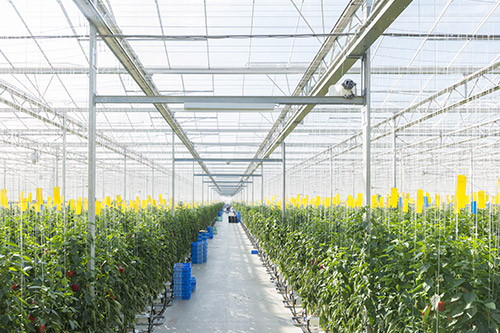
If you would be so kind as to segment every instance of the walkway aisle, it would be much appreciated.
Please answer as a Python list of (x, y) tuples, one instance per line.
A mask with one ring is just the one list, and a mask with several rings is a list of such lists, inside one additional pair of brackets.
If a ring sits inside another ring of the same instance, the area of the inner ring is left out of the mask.
[(192, 295), (190, 300), (174, 300), (172, 306), (165, 310), (165, 324), (156, 328), (153, 333), (160, 333), (174, 330), (182, 332), (271, 332), (275, 333), (284, 332), (303, 332), (298, 328), (294, 327), (291, 321), (291, 312), (283, 306), (282, 297), (277, 292), (258, 256), (251, 254), (252, 247), (240, 224), (227, 222), (227, 214), (223, 214), (223, 221), (216, 224), (218, 232), (212, 240), (208, 240), (208, 263), (192, 266), (192, 273), (197, 279), (197, 289)]

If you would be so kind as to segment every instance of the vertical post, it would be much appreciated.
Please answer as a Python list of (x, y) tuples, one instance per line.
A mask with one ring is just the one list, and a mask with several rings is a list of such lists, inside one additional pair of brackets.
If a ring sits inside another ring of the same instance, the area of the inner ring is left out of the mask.
[(403, 178), (404, 174), (403, 167), (404, 163), (403, 165), (403, 160), (404, 159), (400, 158), (400, 183), (399, 181), (400, 190), (403, 191)]
[(102, 174), (102, 199), (104, 199), (106, 195), (105, 194), (105, 171), (103, 167)]
[(124, 186), (123, 191), (123, 201), (125, 201), (127, 196), (127, 162), (126, 149), (124, 152), (124, 166), (123, 177), (124, 175), (123, 182)]
[(473, 158), (473, 150), (471, 147), (470, 154), (470, 192), (471, 203), (473, 199), (474, 187), (474, 179), (473, 175), (474, 171)]
[(393, 152), (392, 161), (392, 187), (395, 188), (397, 187), (397, 156), (396, 129), (396, 121), (394, 118), (393, 122), (392, 141), (392, 154)]
[(66, 112), (64, 113), (63, 122), (63, 146), (62, 167), (62, 195), (64, 200), (63, 201), (63, 207), (65, 207), (66, 197), (66, 148), (67, 144), (66, 137)]
[(329, 171), (330, 169), (330, 201), (333, 197), (333, 191), (334, 193), (333, 186), (333, 152), (331, 149), (330, 154), (330, 158), (329, 162), (330, 166)]
[(172, 190), (171, 197), (172, 201), (171, 212), (172, 210), (172, 215), (175, 216), (175, 132), (172, 132), (172, 182), (171, 180)]
[(192, 203), (194, 209), (195, 201), (195, 179), (194, 172), (195, 166), (195, 162), (193, 162), (192, 167), (192, 175), (193, 173), (192, 180)]
[(4, 160), (4, 167), (3, 182), (3, 189), (7, 189), (6, 178), (7, 168), (6, 164), (6, 160)]
[(264, 174), (263, 163), (261, 163), (261, 204), (263, 207), (264, 203)]
[(201, 200), (203, 206), (205, 204), (204, 197), (204, 178), (202, 175), (201, 190)]
[(282, 156), (282, 208), (283, 224), (285, 223), (286, 205), (286, 158), (285, 143), (284, 140), (281, 144)]
[(55, 187), (59, 186), (59, 150), (57, 149), (56, 155), (55, 172)]
[[(365, 104), (362, 109), (363, 121), (363, 157), (364, 173), (363, 177), (364, 183), (364, 197), (365, 205), (367, 209), (366, 220), (369, 224), (368, 230), (371, 230), (370, 214), (371, 198), (371, 114), (370, 116), (371, 108), (371, 67), (370, 62), (371, 53), (369, 48), (368, 48), (362, 58), (362, 69), (363, 89), (362, 89), (365, 99)], [(364, 19), (366, 21), (370, 13), (371, 5), (371, 0), (366, 0), (364, 11)]]
[(252, 187), (252, 204), (253, 206), (255, 202), (254, 191), (254, 180), (252, 180), (252, 185), (251, 183)]
[(152, 198), (154, 201), (155, 197), (155, 175), (154, 168), (152, 165)]
[(89, 104), (88, 155), (88, 236), (90, 257), (88, 263), (88, 268), (90, 272), (94, 272), (95, 242), (95, 203), (96, 171), (96, 107), (95, 103), (96, 87), (96, 28), (91, 21), (89, 25), (90, 30), (89, 35)]

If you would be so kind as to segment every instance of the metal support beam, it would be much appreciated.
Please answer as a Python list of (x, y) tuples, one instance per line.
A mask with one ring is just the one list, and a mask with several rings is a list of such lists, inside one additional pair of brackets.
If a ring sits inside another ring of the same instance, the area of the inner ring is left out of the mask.
[(123, 190), (123, 196), (124, 194), (123, 200), (125, 201), (127, 197), (127, 162), (126, 153), (124, 156), (124, 163), (123, 180), (124, 187)]
[(152, 199), (156, 198), (155, 197), (155, 174), (153, 166), (151, 169), (152, 174), (151, 191)]
[[(195, 174), (196, 177), (229, 177), (227, 178), (234, 177), (260, 177), (263, 175), (257, 174)], [(215, 180), (212, 182), (216, 182)]]
[[(224, 183), (231, 184), (249, 184), (254, 182), (252, 181), (243, 181), (245, 182), (239, 181), (218, 181), (217, 179), (217, 184), (226, 184)], [(203, 181), (203, 183), (207, 183), (212, 184), (214, 183), (211, 181)]]
[(292, 105), (364, 105), (364, 98), (361, 96), (350, 98), (326, 96), (315, 97), (305, 96), (96, 96), (97, 103), (104, 103), (119, 104), (123, 103), (130, 104), (176, 104), (180, 103), (213, 104), (235, 104), (234, 108), (237, 109), (239, 104), (269, 104)]
[(197, 162), (201, 161), (206, 162), (225, 162), (236, 163), (242, 162), (244, 163), (253, 162), (266, 163), (264, 162), (271, 163), (281, 163), (283, 159), (264, 159), (242, 158), (203, 158), (199, 159), (185, 158), (176, 158), (175, 161), (176, 163), (181, 162)]
[(89, 92), (88, 145), (88, 236), (89, 252), (88, 269), (92, 275), (95, 268), (94, 257), (95, 259), (95, 218), (96, 176), (96, 106), (95, 102), (96, 90), (96, 59), (97, 55), (96, 46), (96, 28), (92, 22), (89, 22), (90, 33), (89, 46), (89, 67), (90, 71), (89, 78)]
[(63, 134), (63, 138), (62, 167), (62, 187), (63, 205), (65, 208), (66, 198), (67, 200), (66, 185), (66, 160), (67, 156), (66, 151), (67, 146), (66, 133), (66, 115), (64, 115), (63, 122), (63, 128), (64, 126)]
[(397, 140), (396, 133), (396, 124), (394, 120), (394, 129), (392, 135), (392, 160), (393, 158), (392, 165), (392, 187), (395, 188), (397, 187), (397, 143), (396, 138)]
[(285, 142), (281, 142), (282, 164), (282, 223), (284, 224), (287, 222), (285, 221), (286, 215), (286, 157)]
[[(365, 217), (366, 221), (370, 224), (371, 190), (371, 116), (370, 112), (371, 104), (371, 58), (370, 45), (365, 50), (362, 60), (363, 76), (363, 91), (366, 104), (362, 107), (364, 136), (363, 153), (364, 177), (364, 199), (367, 212)], [(365, 20), (368, 20), (371, 8), (371, 0), (366, 0), (364, 7)]]
[[(147, 96), (157, 96), (161, 94), (158, 89), (140, 61), (138, 56), (130, 45), (127, 40), (121, 39), (114, 36), (122, 34), (122, 32), (105, 5), (102, 1), (95, 3), (85, 0), (73, 0), (77, 6), (90, 23), (95, 25), (98, 33), (108, 37), (103, 37), (103, 40), (140, 88)], [(172, 129), (194, 158), (200, 158), (200, 157), (194, 146), (176, 119), (172, 111), (163, 104), (155, 103), (155, 107)], [(205, 173), (211, 173), (203, 162), (198, 162)]]
[(195, 201), (195, 184), (194, 169), (195, 171), (194, 161), (192, 164), (192, 175), (193, 173), (192, 180), (192, 203), (194, 209)]
[(172, 215), (175, 216), (175, 133), (172, 133), (172, 172), (171, 187), (172, 185), (171, 194), (171, 199), (172, 203), (171, 208)]
[(264, 203), (264, 168), (262, 163), (260, 164), (261, 168), (261, 176), (262, 174), (261, 181), (261, 204), (263, 207)]
[[(274, 66), (251, 67), (197, 68), (180, 68), (158, 67), (146, 67), (145, 70), (149, 75), (173, 74), (182, 75), (244, 75), (303, 74), (309, 68), (306, 66), (298, 66), (286, 67), (285, 63), (282, 68), (278, 65)], [(383, 75), (444, 75), (463, 74), (467, 75), (476, 71), (479, 67), (469, 66), (454, 65), (449, 67), (445, 66), (414, 66), (410, 67), (404, 66), (384, 66), (372, 67), (372, 74)], [(89, 75), (89, 70), (85, 67), (18, 67), (14, 68), (10, 67), (0, 67), (0, 74), (25, 75)], [(121, 74), (128, 74), (126, 69), (115, 67), (99, 67), (96, 74), (112, 74), (116, 75)], [(358, 66), (353, 66), (348, 73), (355, 75), (361, 73), (361, 68)], [(496, 71), (495, 74), (500, 74), (500, 71)]]
[[(378, 0), (377, 5), (364, 22), (357, 27), (355, 37), (348, 39), (343, 47), (337, 48), (338, 42), (336, 35), (327, 38), (292, 95), (296, 96), (322, 96), (326, 95), (330, 86), (338, 82), (344, 75), (395, 19), (399, 16), (412, 0)], [(297, 108), (285, 107), (256, 153), (254, 158), (267, 158), (307, 115), (312, 109), (311, 104)], [(350, 23), (359, 20), (356, 13), (363, 1), (351, 0), (345, 10), (332, 30), (332, 33), (341, 33), (355, 25)], [(249, 165), (245, 173), (253, 173), (258, 165), (254, 163)], [(365, 100), (363, 104), (369, 104)]]

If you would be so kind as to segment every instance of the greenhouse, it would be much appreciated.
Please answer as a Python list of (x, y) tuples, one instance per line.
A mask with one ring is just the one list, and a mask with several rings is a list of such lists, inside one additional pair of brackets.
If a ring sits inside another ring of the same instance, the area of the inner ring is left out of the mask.
[(500, 0), (183, 0), (42, 0), (0, 0), (0, 306), (0, 332), (500, 332), (500, 33)]

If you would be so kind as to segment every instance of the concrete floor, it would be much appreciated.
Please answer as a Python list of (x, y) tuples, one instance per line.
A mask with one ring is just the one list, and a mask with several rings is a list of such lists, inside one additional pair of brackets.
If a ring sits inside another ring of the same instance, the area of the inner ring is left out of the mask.
[(208, 262), (204, 264), (193, 265), (191, 274), (197, 277), (197, 289), (192, 295), (190, 300), (174, 300), (172, 306), (166, 309), (164, 324), (156, 328), (153, 332), (158, 333), (170, 331), (191, 332), (271, 332), (275, 333), (286, 332), (302, 332), (302, 330), (294, 326), (291, 321), (291, 312), (283, 306), (282, 296), (278, 294), (258, 256), (251, 254), (252, 246), (240, 224), (227, 222), (227, 214), (223, 214), (223, 221), (216, 223), (218, 233), (213, 239), (208, 241)]

